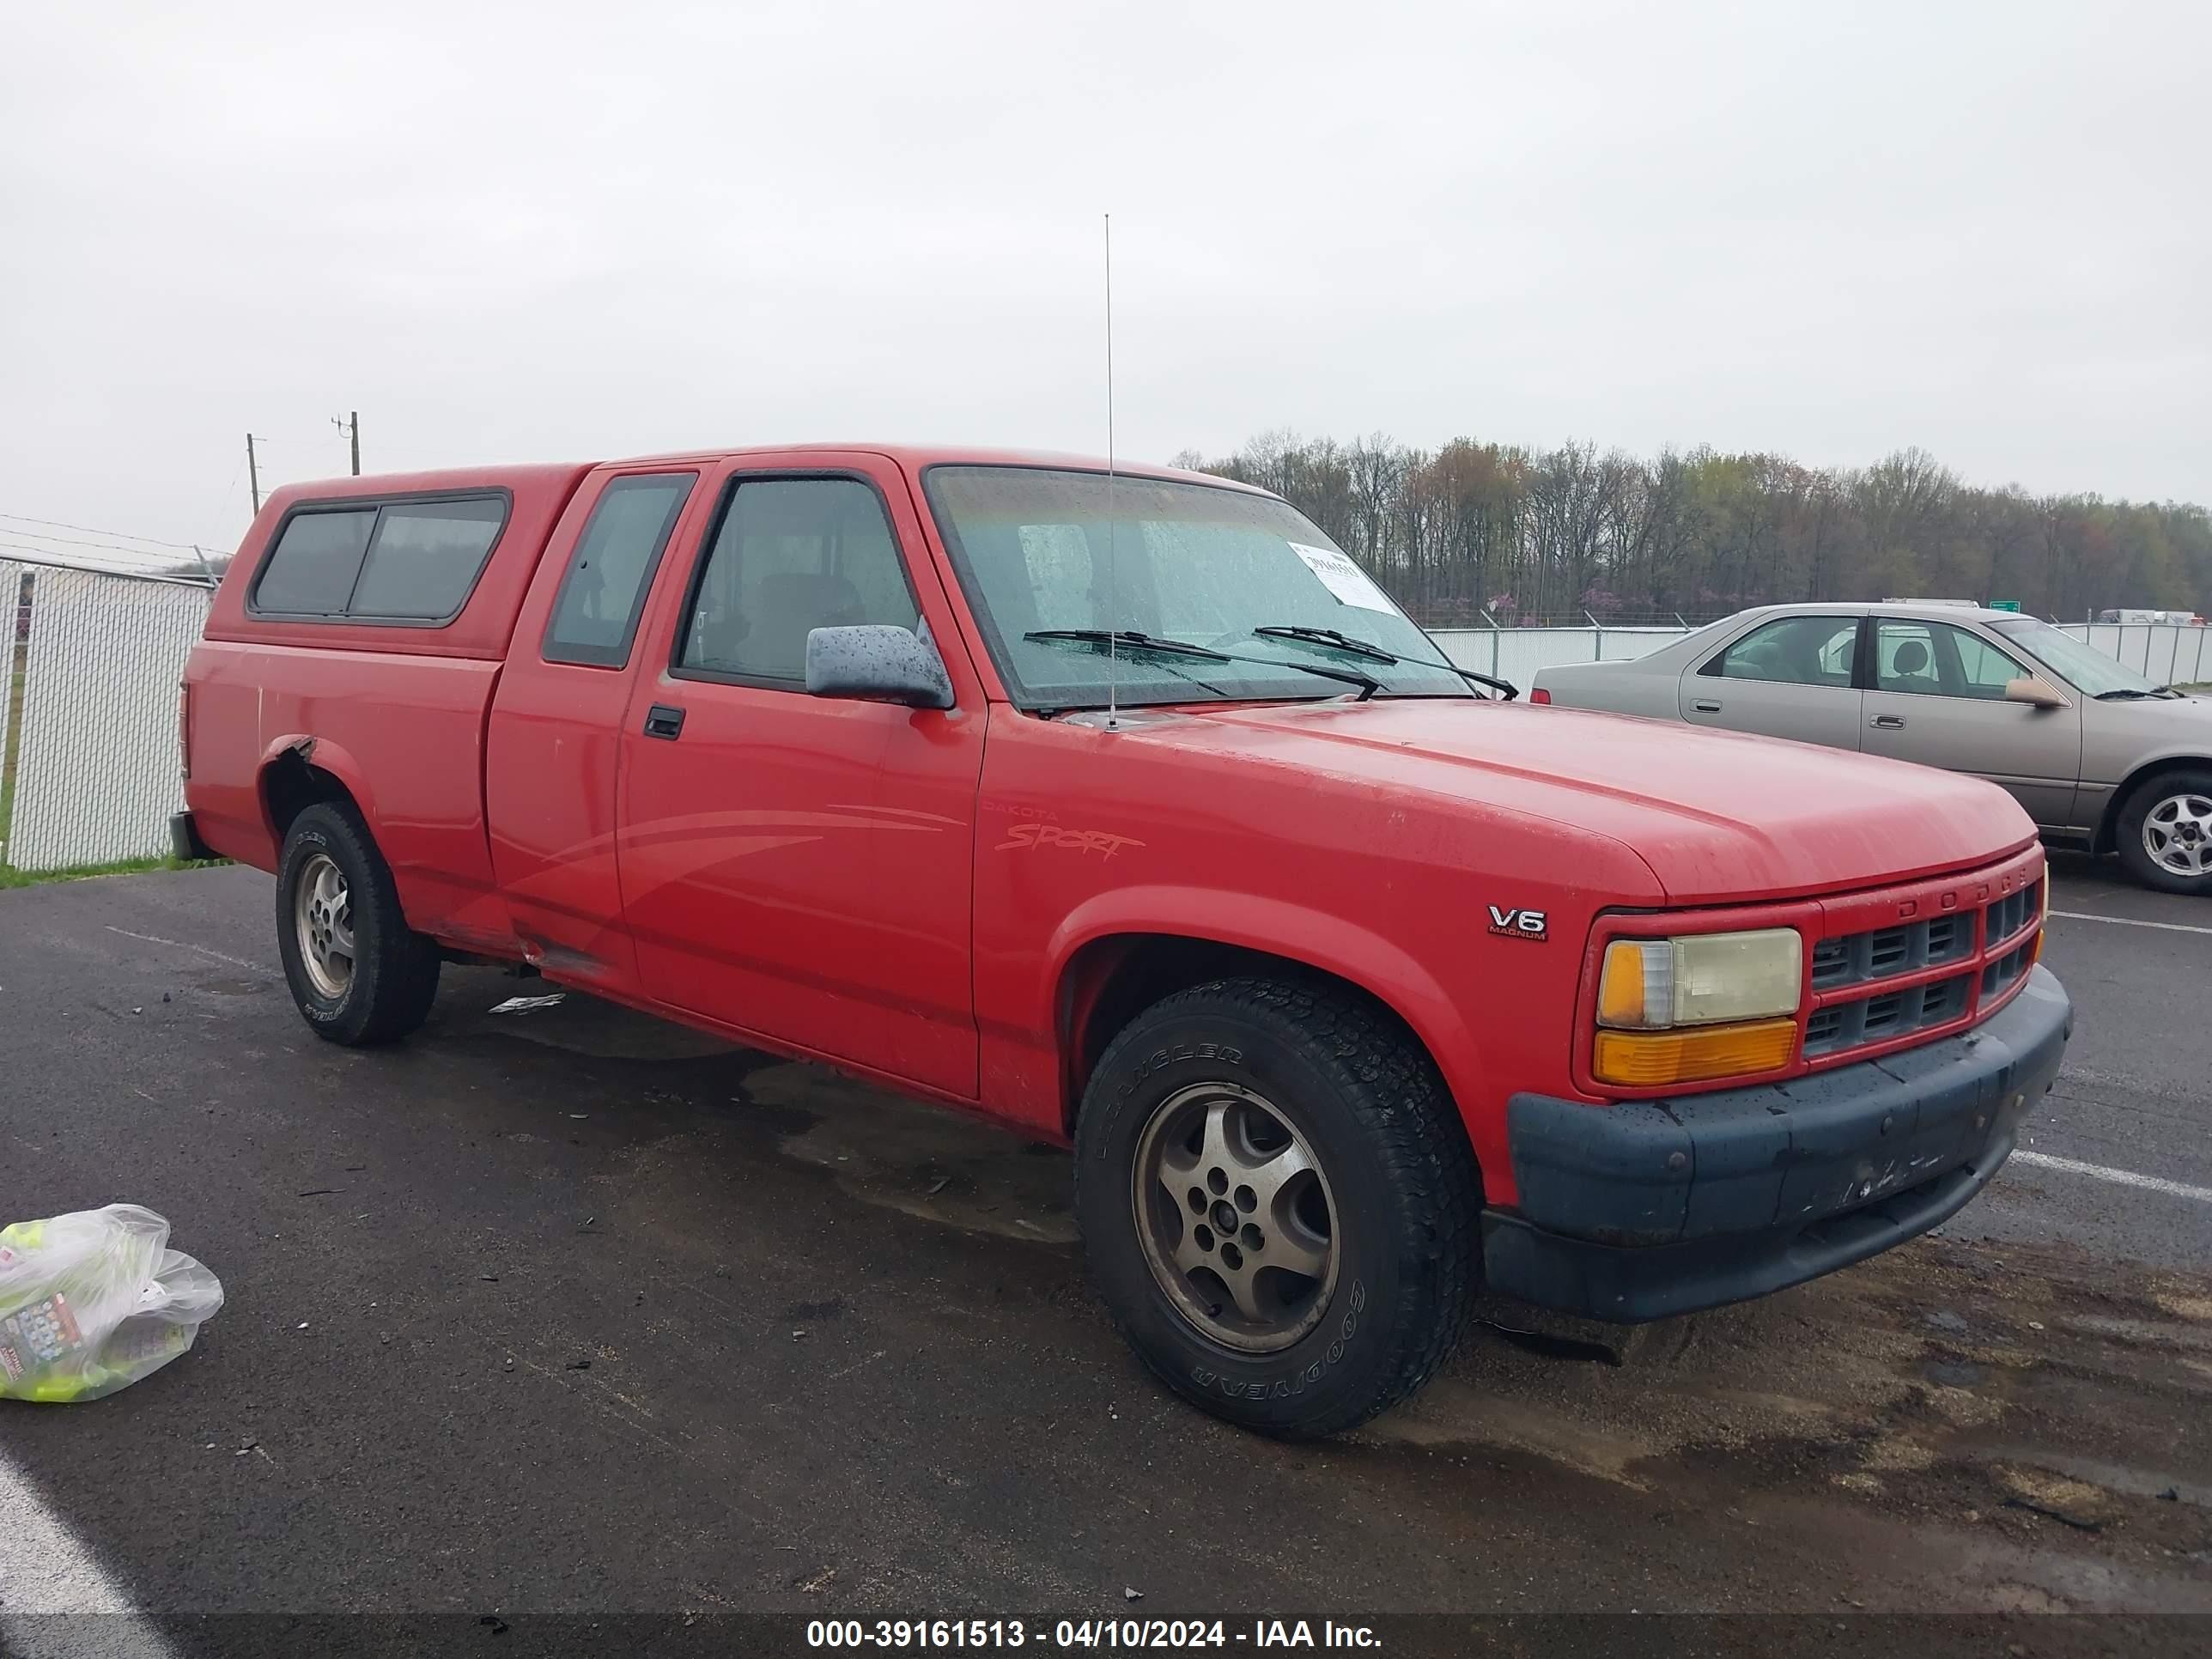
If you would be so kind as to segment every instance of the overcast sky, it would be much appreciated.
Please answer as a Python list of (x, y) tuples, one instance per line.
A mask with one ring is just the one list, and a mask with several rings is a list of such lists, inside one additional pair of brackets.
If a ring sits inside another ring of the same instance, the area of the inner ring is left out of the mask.
[(0, 512), (228, 547), (247, 521), (243, 434), (266, 434), (265, 483), (343, 471), (333, 415), (359, 407), (368, 471), (818, 437), (937, 438), (1103, 451), (1099, 216), (1114, 214), (1119, 440), (1130, 457), (1225, 452), (1263, 429), (1445, 440), (1776, 448), (1810, 463), (1856, 465), (1918, 443), (1977, 482), (2212, 501), (2212, 5), (2094, 3), (1416, 4), (712, 3), (173, 4), (0, 3)]

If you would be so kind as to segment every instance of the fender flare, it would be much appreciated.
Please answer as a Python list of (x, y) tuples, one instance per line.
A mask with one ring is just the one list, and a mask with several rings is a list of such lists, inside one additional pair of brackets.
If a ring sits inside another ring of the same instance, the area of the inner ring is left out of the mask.
[(1047, 947), (1047, 966), (1030, 1017), (1031, 1029), (1059, 1033), (1058, 1006), (1070, 965), (1081, 950), (1101, 939), (1124, 934), (1169, 935), (1250, 949), (1326, 972), (1364, 991), (1397, 1015), (1428, 1051), (1465, 1119), (1480, 1077), (1479, 1047), (1459, 1005), (1434, 976), (1397, 944), (1331, 911), (1224, 890), (1161, 884), (1122, 888), (1094, 896), (1076, 907), (1054, 930)]
[(288, 733), (265, 744), (256, 772), (256, 789), (271, 839), (281, 856), (283, 838), (268, 816), (267, 778), (270, 769), (289, 756), (295, 756), (305, 764), (331, 775), (348, 791), (374, 836), (378, 821), (374, 793), (368, 783), (366, 769), (344, 746), (308, 733)]

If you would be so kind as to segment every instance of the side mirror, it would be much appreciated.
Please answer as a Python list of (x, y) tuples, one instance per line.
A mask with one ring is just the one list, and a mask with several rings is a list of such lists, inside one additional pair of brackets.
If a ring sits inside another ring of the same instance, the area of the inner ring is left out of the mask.
[(2005, 694), (2007, 700), (2028, 704), (2039, 708), (2048, 709), (2067, 707), (2067, 700), (2055, 686), (2039, 678), (2027, 677), (2011, 680), (2006, 684)]
[(896, 703), (915, 708), (944, 709), (955, 706), (952, 690), (941, 656), (927, 637), (894, 624), (814, 628), (807, 636), (805, 684), (811, 696)]

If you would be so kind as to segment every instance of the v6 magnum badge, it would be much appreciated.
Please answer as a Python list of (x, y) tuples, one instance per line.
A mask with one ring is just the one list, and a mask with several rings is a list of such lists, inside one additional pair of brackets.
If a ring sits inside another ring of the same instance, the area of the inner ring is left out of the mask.
[(1504, 908), (1492, 904), (1488, 908), (1490, 933), (1540, 942), (1548, 940), (1547, 914), (1543, 911), (1518, 908)]

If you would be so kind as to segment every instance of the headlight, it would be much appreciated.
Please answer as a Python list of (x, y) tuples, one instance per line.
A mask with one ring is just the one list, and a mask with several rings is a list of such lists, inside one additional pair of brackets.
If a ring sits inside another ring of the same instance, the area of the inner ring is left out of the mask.
[(1802, 939), (1794, 928), (1694, 935), (1651, 941), (1616, 940), (1606, 951), (1596, 1017), (1601, 1026), (1627, 1030), (1656, 1030), (1796, 1013), (1802, 993)]
[(1802, 942), (1796, 930), (1785, 928), (1612, 942), (1604, 956), (1597, 1001), (1594, 1072), (1604, 1082), (1631, 1086), (1660, 1086), (1777, 1070), (1790, 1062), (1796, 1037), (1796, 1015), (1802, 994)]

